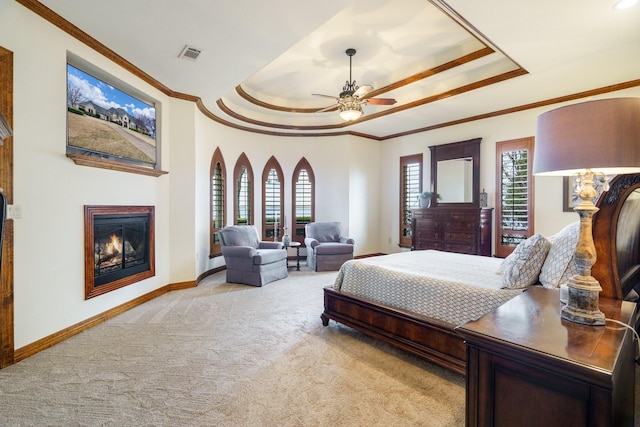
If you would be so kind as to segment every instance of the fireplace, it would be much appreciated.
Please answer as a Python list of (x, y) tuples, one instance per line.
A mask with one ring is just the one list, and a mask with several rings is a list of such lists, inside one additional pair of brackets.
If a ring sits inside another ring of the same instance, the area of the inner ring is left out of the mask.
[(85, 206), (85, 298), (88, 299), (136, 282), (155, 275), (154, 256), (154, 206)]

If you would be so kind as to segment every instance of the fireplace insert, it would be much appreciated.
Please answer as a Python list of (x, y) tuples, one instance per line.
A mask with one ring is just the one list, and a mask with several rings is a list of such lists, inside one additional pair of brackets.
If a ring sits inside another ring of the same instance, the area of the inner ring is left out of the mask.
[(94, 286), (99, 286), (149, 269), (148, 251), (149, 229), (149, 215), (143, 214), (135, 214), (131, 215), (95, 215), (94, 220)]
[(85, 206), (85, 263), (86, 299), (94, 296), (138, 281), (154, 275), (153, 247), (154, 243), (154, 226), (153, 207), (111, 206)]

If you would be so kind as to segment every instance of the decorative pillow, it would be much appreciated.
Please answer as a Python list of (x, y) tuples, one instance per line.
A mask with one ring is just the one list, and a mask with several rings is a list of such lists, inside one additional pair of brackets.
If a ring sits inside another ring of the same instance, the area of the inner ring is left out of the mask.
[(567, 282), (570, 277), (577, 273), (577, 267), (573, 258), (579, 234), (580, 221), (578, 221), (565, 227), (555, 235), (555, 240), (542, 267), (539, 280), (545, 288), (556, 288), (561, 284)]
[(535, 234), (526, 240), (519, 243), (515, 249), (501, 264), (499, 270), (503, 275), (503, 288), (516, 289), (527, 287), (537, 283), (541, 268), (543, 264), (551, 246), (547, 239), (540, 234)]

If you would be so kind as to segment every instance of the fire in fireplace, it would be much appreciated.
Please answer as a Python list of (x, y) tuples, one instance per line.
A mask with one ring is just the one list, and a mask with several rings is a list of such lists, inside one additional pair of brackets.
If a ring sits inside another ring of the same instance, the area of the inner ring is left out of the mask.
[(149, 215), (143, 214), (133, 214), (131, 215), (95, 215), (94, 220), (94, 286), (99, 286), (132, 274), (149, 269), (147, 248)]
[(154, 275), (153, 249), (154, 243), (154, 222), (153, 207), (119, 206), (85, 206), (85, 265), (86, 299), (135, 282)]

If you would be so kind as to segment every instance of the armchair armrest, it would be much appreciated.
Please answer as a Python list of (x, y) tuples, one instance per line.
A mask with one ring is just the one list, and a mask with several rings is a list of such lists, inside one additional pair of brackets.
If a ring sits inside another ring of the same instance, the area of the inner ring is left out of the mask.
[(313, 248), (319, 244), (318, 240), (314, 239), (315, 238), (306, 237), (304, 240), (305, 246), (309, 248)]
[(253, 247), (249, 246), (223, 246), (222, 249), (223, 256), (236, 257), (242, 257), (247, 258), (254, 257), (257, 253), (257, 249)]
[(352, 244), (353, 246), (355, 243), (355, 242), (353, 238), (343, 237), (340, 238), (340, 243)]
[(258, 249), (283, 249), (284, 247), (282, 242), (260, 241)]

